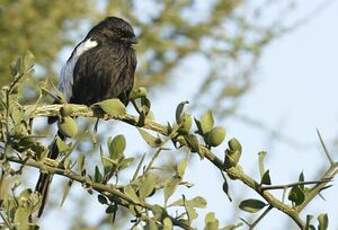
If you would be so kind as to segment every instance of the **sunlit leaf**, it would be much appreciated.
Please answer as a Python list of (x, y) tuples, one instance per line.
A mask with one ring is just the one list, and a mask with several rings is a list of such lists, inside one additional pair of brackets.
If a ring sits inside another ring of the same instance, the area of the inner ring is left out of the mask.
[(165, 184), (164, 189), (164, 198), (166, 204), (167, 202), (171, 195), (172, 196), (175, 191), (177, 186), (181, 180), (180, 178), (176, 177), (172, 177), (168, 179)]
[(200, 121), (201, 130), (203, 135), (211, 131), (214, 125), (214, 120), (213, 115), (211, 111), (208, 111), (204, 113), (201, 118)]
[(154, 148), (161, 146), (162, 142), (163, 141), (159, 138), (153, 136), (147, 132), (141, 129), (138, 129), (138, 130), (140, 133), (142, 137), (146, 142), (149, 145)]
[(74, 137), (76, 136), (78, 132), (78, 128), (76, 123), (73, 118), (72, 118), (69, 116), (61, 118), (63, 119), (58, 124), (59, 129), (62, 133), (62, 134), (66, 136), (67, 137)]
[(186, 159), (182, 160), (177, 166), (177, 175), (182, 178), (183, 178), (188, 162), (188, 160)]
[(264, 161), (265, 157), (267, 152), (263, 151), (262, 151), (258, 153), (259, 157), (259, 162), (258, 160), (259, 166), (259, 170), (261, 178), (262, 178), (265, 172)]
[(218, 230), (219, 226), (219, 222), (217, 218), (216, 218), (214, 213), (213, 212), (209, 212), (205, 217), (205, 225), (204, 230)]
[(108, 99), (94, 104), (93, 107), (98, 107), (102, 109), (106, 114), (113, 116), (122, 116), (126, 114), (126, 109), (124, 104), (118, 99)]
[(124, 187), (124, 193), (129, 196), (129, 197), (132, 201), (136, 203), (140, 203), (140, 200), (136, 193), (134, 189), (131, 185), (126, 185), (128, 186)]
[(211, 131), (207, 133), (204, 139), (206, 143), (210, 146), (215, 147), (221, 144), (224, 140), (226, 135), (225, 130), (223, 127), (218, 126), (211, 129)]
[(191, 134), (184, 136), (185, 139), (188, 145), (188, 146), (192, 152), (195, 152), (199, 153), (200, 157), (202, 158), (205, 156), (200, 155), (201, 153), (198, 140), (196, 136), (192, 134)]
[[(203, 197), (199, 196), (197, 196), (190, 200), (186, 200), (186, 203), (189, 203), (190, 206), (197, 208), (205, 208), (207, 204), (207, 202)], [(178, 200), (169, 205), (170, 206), (184, 206), (184, 203), (182, 198)]]
[(173, 224), (171, 220), (169, 219), (171, 218), (166, 217), (163, 221), (163, 230), (172, 230), (173, 228)]
[(147, 175), (143, 177), (142, 184), (141, 182), (139, 193), (141, 198), (143, 198), (143, 199), (149, 196), (153, 191), (155, 187), (157, 178), (154, 174), (147, 174)]
[(319, 224), (318, 225), (318, 230), (326, 230), (328, 229), (329, 219), (328, 221), (328, 216), (325, 212), (324, 214), (320, 214), (317, 219), (318, 219)]
[(117, 135), (112, 139), (108, 139), (108, 145), (110, 156), (111, 159), (114, 160), (121, 158), (126, 147), (126, 141), (124, 136), (122, 135)]

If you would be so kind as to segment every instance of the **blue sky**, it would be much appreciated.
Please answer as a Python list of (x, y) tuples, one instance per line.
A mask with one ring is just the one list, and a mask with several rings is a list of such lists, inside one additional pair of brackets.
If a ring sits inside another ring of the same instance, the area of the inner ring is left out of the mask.
[[(266, 167), (270, 169), (273, 184), (283, 184), (296, 181), (299, 173), (303, 170), (307, 180), (316, 179), (319, 170), (328, 165), (316, 134), (316, 127), (320, 130), (323, 137), (329, 143), (337, 136), (338, 106), (335, 101), (338, 96), (337, 56), (338, 52), (338, 31), (337, 27), (338, 17), (338, 5), (336, 0), (331, 6), (319, 15), (312, 19), (310, 23), (283, 37), (272, 43), (265, 51), (255, 76), (257, 84), (246, 97), (241, 107), (240, 112), (273, 128), (283, 135), (295, 140), (302, 145), (298, 147), (290, 147), (289, 143), (281, 141), (271, 141), (271, 137), (261, 130), (235, 119), (228, 120), (222, 124), (226, 127), (229, 138), (234, 137), (238, 138), (244, 147), (244, 151), (241, 163), (248, 174), (258, 179), (257, 153), (262, 150), (267, 150)], [(206, 161), (201, 161), (196, 157), (188, 169), (185, 179), (192, 182), (194, 186), (191, 191), (183, 190), (188, 197), (199, 195), (204, 196), (208, 201), (207, 211), (214, 211), (222, 224), (232, 223), (238, 216), (230, 211), (237, 208), (238, 204), (236, 198), (233, 203), (229, 203), (221, 188), (221, 178), (219, 172)], [(196, 61), (204, 62), (202, 60), (192, 60), (186, 62), (184, 67), (178, 72), (176, 78), (180, 79), (179, 84), (169, 86), (166, 90), (161, 89), (161, 99), (152, 101), (154, 113), (164, 121), (173, 120), (175, 108), (178, 103), (190, 98), (192, 94), (186, 86), (193, 90), (198, 87), (202, 79), (195, 76), (202, 76), (205, 68), (196, 68)], [(338, 227), (337, 213), (338, 201), (336, 197), (338, 189), (335, 185), (323, 193), (327, 201), (318, 198), (303, 212), (315, 215), (327, 211), (330, 219), (330, 230)], [(285, 229), (289, 225), (295, 227), (286, 216), (277, 211), (273, 211), (259, 224), (258, 229)], [(117, 129), (113, 129), (128, 135), (136, 135), (132, 146), (128, 146), (130, 152), (137, 150), (141, 152), (147, 149), (135, 130), (123, 125)], [(250, 198), (259, 197), (238, 182), (230, 182), (230, 191), (234, 197)], [(297, 18), (310, 10), (320, 1), (316, 0), (300, 0), (298, 13), (293, 17)], [(95, 216), (100, 216), (103, 212), (96, 208), (95, 197), (91, 197), (93, 207), (88, 210), (99, 210), (95, 213), (89, 212), (88, 217), (89, 222), (95, 223)], [(62, 211), (49, 212), (45, 227), (49, 226), (51, 220), (63, 217)], [(335, 146), (329, 145), (333, 158), (338, 159)], [(202, 224), (205, 211), (201, 211), (196, 227)], [(71, 210), (71, 201), (62, 208), (66, 211)], [(251, 216), (241, 212), (240, 217)], [(180, 197), (180, 189), (175, 196)]]

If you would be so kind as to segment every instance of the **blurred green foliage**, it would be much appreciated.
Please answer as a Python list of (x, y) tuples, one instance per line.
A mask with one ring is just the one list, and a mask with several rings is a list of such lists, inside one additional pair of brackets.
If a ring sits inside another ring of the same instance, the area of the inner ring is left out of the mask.
[(69, 31), (78, 30), (78, 20), (91, 13), (90, 6), (93, 2), (86, 0), (87, 1), (77, 0), (73, 1), (61, 0), (56, 1), (36, 0), (1, 0), (0, 3), (0, 60), (0, 86), (2, 86), (10, 81), (10, 70), (9, 65), (14, 61), (17, 56), (22, 55), (29, 49), (36, 57), (36, 61), (40, 68), (38, 74), (40, 79), (55, 75), (55, 69), (53, 66), (60, 51), (65, 45), (73, 43), (65, 34)]
[[(144, 1), (123, 0), (115, 1), (102, 0), (98, 1), (86, 0), (67, 1), (63, 0), (54, 1), (38, 0), (2, 0), (0, 4), (0, 71), (0, 87), (9, 82), (9, 65), (17, 55), (21, 55), (29, 49), (36, 57), (37, 69), (31, 85), (35, 86), (36, 82), (48, 78), (56, 81), (59, 73), (60, 65), (64, 63), (69, 53), (63, 51), (65, 47), (71, 48), (83, 37), (90, 27), (106, 16), (111, 15), (120, 16), (131, 22), (139, 37), (140, 42), (136, 47), (138, 55), (137, 85), (152, 86), (167, 83), (176, 68), (180, 67), (183, 62), (194, 55), (200, 55), (207, 63), (210, 69), (200, 89), (195, 90), (198, 99), (207, 94), (206, 101), (196, 100), (195, 104), (204, 105), (205, 101), (212, 107), (217, 102), (220, 109), (224, 108), (224, 99), (238, 97), (244, 94), (251, 84), (251, 76), (261, 51), (274, 37), (274, 31), (279, 28), (276, 23), (272, 26), (260, 26), (258, 23), (263, 6), (258, 7), (246, 12), (238, 10), (245, 3), (239, 0), (218, 0), (205, 4), (204, 8), (200, 6), (202, 1), (188, 0), (177, 1), (173, 0), (159, 1), (150, 0)], [(233, 69), (240, 64), (241, 68)], [(218, 84), (217, 90), (213, 85)]]

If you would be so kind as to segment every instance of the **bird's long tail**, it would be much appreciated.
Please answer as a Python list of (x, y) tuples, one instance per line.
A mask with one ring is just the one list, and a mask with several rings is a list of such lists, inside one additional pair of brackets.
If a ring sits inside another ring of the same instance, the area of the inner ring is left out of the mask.
[[(42, 198), (42, 200), (40, 208), (38, 213), (38, 217), (40, 217), (42, 214), (47, 200), (48, 194), (48, 189), (50, 184), (52, 180), (53, 175), (51, 175), (47, 173), (40, 173), (35, 189), (35, 191), (41, 194)], [(47, 157), (50, 159), (55, 160), (59, 156), (58, 147), (57, 149), (56, 139), (55, 139), (52, 144), (50, 148), (50, 150)], [(58, 137), (59, 136), (61, 140), (64, 140), (65, 138), (62, 134), (58, 133)]]

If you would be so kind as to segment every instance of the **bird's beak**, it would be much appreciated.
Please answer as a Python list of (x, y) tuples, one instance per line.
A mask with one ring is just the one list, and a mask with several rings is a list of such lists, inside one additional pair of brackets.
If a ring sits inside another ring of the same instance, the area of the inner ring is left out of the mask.
[(134, 37), (130, 39), (130, 43), (133, 44), (137, 44), (138, 43), (138, 39), (135, 37)]

